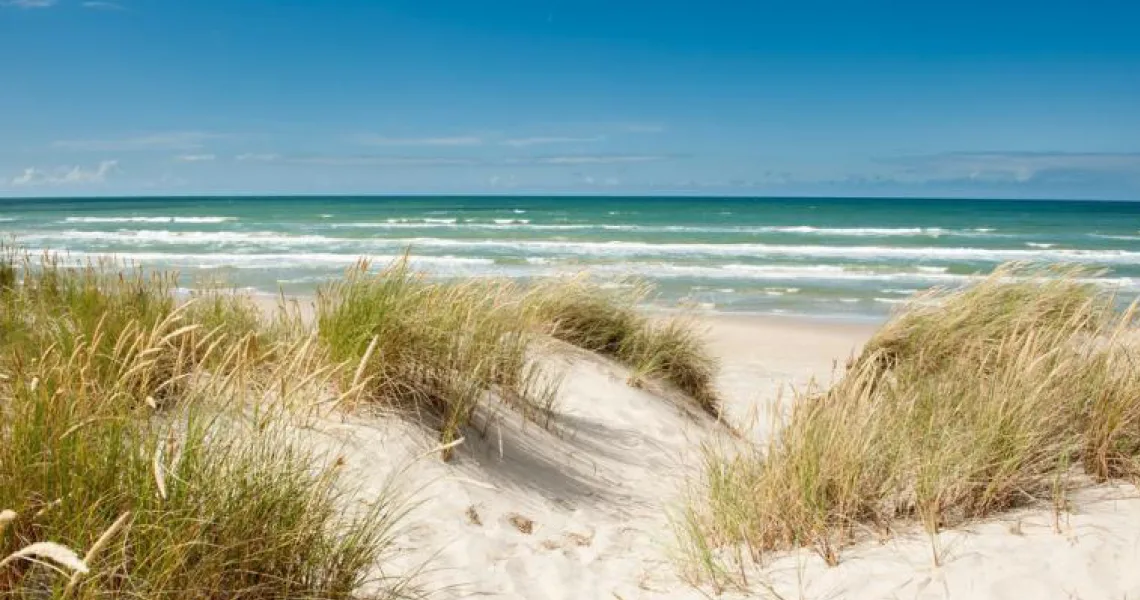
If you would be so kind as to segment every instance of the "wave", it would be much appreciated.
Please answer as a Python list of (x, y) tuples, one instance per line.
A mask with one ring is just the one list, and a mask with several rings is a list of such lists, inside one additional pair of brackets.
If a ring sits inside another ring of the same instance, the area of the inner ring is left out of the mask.
[(185, 216), (153, 216), (149, 217), (133, 216), (131, 217), (68, 217), (62, 222), (69, 223), (172, 223), (195, 224), (213, 224), (236, 221), (238, 217), (220, 216), (201, 216), (197, 217)]
[[(385, 265), (404, 258), (401, 254), (363, 256), (355, 254), (319, 253), (254, 253), (250, 254), (232, 253), (194, 253), (126, 252), (121, 253), (74, 251), (57, 255), (66, 263), (75, 264), (98, 259), (111, 258), (130, 264), (145, 264), (179, 266), (196, 268), (277, 269), (285, 270), (311, 267), (344, 266), (351, 265), (365, 258), (377, 265)], [(414, 268), (463, 267), (490, 267), (495, 265), (495, 260), (488, 258), (445, 256), (413, 256), (408, 259)], [(29, 249), (29, 253), (36, 254), (44, 250)]]
[(1127, 241), (1140, 241), (1140, 235), (1119, 235), (1097, 234), (1091, 234), (1091, 237), (1094, 237), (1102, 239), (1107, 239)]
[(0, 217), (0, 222), (12, 222), (16, 220), (16, 218), (12, 217)]
[[(502, 262), (490, 257), (440, 256), (413, 255), (410, 259), (413, 268), (440, 275), (527, 277), (571, 275), (584, 271), (606, 278), (634, 277), (663, 280), (690, 279), (735, 280), (776, 283), (778, 287), (764, 290), (792, 294), (800, 293), (804, 286), (824, 285), (828, 287), (864, 283), (891, 283), (906, 285), (907, 289), (880, 290), (887, 293), (913, 292), (920, 288), (938, 285), (958, 285), (977, 280), (985, 276), (913, 271), (886, 271), (839, 265), (755, 265), (749, 264), (693, 265), (653, 262), (633, 262), (585, 265), (575, 264)], [(284, 272), (309, 269), (328, 270), (352, 265), (363, 257), (359, 254), (322, 252), (312, 253), (213, 253), (121, 252), (78, 251), (59, 255), (64, 262), (78, 263), (110, 256), (127, 263), (179, 269), (260, 269)], [(1140, 280), (1128, 277), (1082, 278), (1078, 281), (1128, 291), (1140, 291)], [(366, 256), (378, 267), (402, 258), (401, 254)], [(32, 254), (41, 253), (43, 249), (27, 249)]]
[(1034, 248), (1043, 249), (1047, 249), (1055, 247), (1057, 245), (1054, 243), (1045, 243), (1031, 242), (1027, 242), (1026, 246)]
[(990, 229), (954, 230), (938, 228), (835, 228), (808, 226), (735, 226), (653, 225), (590, 223), (532, 223), (526, 219), (495, 219), (490, 223), (467, 220), (461, 223), (454, 219), (412, 219), (402, 218), (376, 222), (335, 223), (327, 225), (332, 228), (403, 229), (429, 229), (434, 228), (488, 230), (561, 231), (573, 230), (590, 231), (615, 231), (649, 233), (706, 234), (787, 234), (848, 237), (924, 236), (929, 237), (955, 236), (974, 237), (999, 237)]
[(299, 246), (319, 245), (364, 254), (374, 250), (427, 249), (465, 253), (486, 252), (527, 256), (583, 256), (613, 258), (665, 256), (743, 258), (791, 257), (796, 258), (835, 258), (859, 261), (876, 260), (925, 260), (997, 262), (1013, 261), (1034, 262), (1069, 262), (1103, 264), (1140, 264), (1140, 252), (1123, 250), (1061, 249), (997, 249), (974, 247), (903, 247), (879, 246), (788, 245), (747, 243), (660, 243), (621, 241), (599, 242), (542, 240), (467, 240), (443, 238), (338, 238), (319, 235), (292, 235), (269, 232), (218, 231), (214, 232), (175, 232), (162, 230), (112, 231), (72, 231), (24, 234), (17, 239), (57, 243), (63, 247), (76, 240), (110, 242), (120, 244), (217, 244)]
[(21, 239), (43, 241), (58, 240), (65, 242), (72, 240), (96, 241), (129, 244), (133, 243), (194, 244), (212, 243), (306, 245), (331, 243), (354, 240), (333, 238), (317, 235), (293, 235), (269, 232), (207, 231), (130, 230), (110, 231), (91, 231), (70, 230), (56, 233), (34, 233), (17, 236)]

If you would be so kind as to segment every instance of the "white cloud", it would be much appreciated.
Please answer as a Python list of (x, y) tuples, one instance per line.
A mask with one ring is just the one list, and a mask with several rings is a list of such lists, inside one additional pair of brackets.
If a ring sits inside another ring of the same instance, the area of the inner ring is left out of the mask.
[(236, 160), (241, 161), (273, 162), (281, 159), (281, 155), (270, 153), (243, 153), (235, 157)]
[(30, 167), (26, 168), (23, 173), (13, 178), (10, 182), (11, 186), (24, 187), (71, 185), (103, 183), (109, 174), (115, 171), (118, 165), (118, 160), (107, 160), (102, 162), (94, 169), (85, 169), (79, 166), (62, 166), (47, 170)]
[(272, 164), (364, 167), (435, 166), (468, 166), (481, 164), (479, 160), (471, 158), (453, 157), (429, 157), (350, 155), (345, 156), (331, 155), (308, 155), (286, 156), (275, 154), (242, 154), (234, 158), (239, 161), (258, 162)]
[(645, 123), (628, 123), (621, 128), (628, 133), (663, 133), (666, 129), (662, 124)]
[(150, 150), (194, 150), (202, 147), (206, 141), (226, 137), (222, 134), (192, 131), (169, 132), (122, 138), (100, 139), (64, 140), (53, 142), (52, 146), (59, 149), (75, 151), (127, 151)]
[(56, 0), (9, 0), (0, 2), (0, 6), (26, 9), (41, 8), (48, 8), (56, 4)]
[(124, 6), (118, 3), (114, 2), (98, 0), (90, 0), (82, 3), (82, 6), (89, 9), (102, 10), (119, 11), (126, 10)]
[(568, 156), (553, 156), (524, 159), (508, 159), (508, 162), (528, 164), (559, 165), (619, 164), (652, 162), (666, 160), (671, 157), (654, 155), (572, 155)]
[(354, 138), (357, 143), (365, 145), (384, 146), (476, 146), (484, 144), (480, 137), (472, 136), (431, 137), (413, 138), (398, 138), (369, 135), (361, 135)]
[(1058, 152), (1014, 152), (992, 151), (988, 152), (958, 152), (890, 159), (884, 162), (901, 167), (901, 171), (891, 176), (901, 181), (918, 181), (952, 179), (960, 179), (977, 181), (1026, 182), (1047, 173), (1057, 172), (1116, 173), (1140, 176), (1140, 153), (1080, 153)]
[(567, 137), (551, 136), (543, 137), (529, 137), (525, 138), (509, 139), (502, 142), (503, 145), (515, 147), (526, 147), (536, 145), (558, 144), (589, 143), (600, 142), (605, 140), (605, 136), (579, 137)]
[(185, 154), (175, 157), (175, 160), (182, 162), (206, 162), (213, 161), (217, 158), (214, 154)]

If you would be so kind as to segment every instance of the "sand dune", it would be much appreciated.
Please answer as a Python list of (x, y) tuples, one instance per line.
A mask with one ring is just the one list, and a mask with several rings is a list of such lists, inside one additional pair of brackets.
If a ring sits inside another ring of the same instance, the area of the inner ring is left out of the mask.
[[(397, 567), (405, 572), (426, 568), (420, 580), (444, 598), (479, 597), (529, 599), (634, 598), (704, 598), (713, 591), (687, 585), (672, 560), (675, 543), (670, 518), (697, 477), (702, 443), (736, 443), (727, 426), (653, 391), (629, 387), (624, 367), (559, 343), (545, 351), (547, 366), (564, 374), (556, 419), (549, 430), (524, 422), (508, 410), (483, 421), (486, 432), (470, 431), (452, 463), (441, 463), (431, 451), (437, 442), (422, 431), (399, 420), (358, 417), (321, 420), (308, 433), (345, 458), (348, 480), (378, 494), (394, 477), (404, 494), (414, 500)], [(848, 552), (839, 567), (830, 568), (808, 551), (787, 554), (746, 573), (753, 590), (724, 592), (724, 597), (843, 598), (1125, 598), (1140, 595), (1140, 501), (1132, 486), (1103, 486), (1076, 494), (1074, 512), (1057, 524), (1048, 509), (1022, 511), (940, 537), (939, 567), (934, 565), (930, 538), (917, 531), (881, 544), (869, 543)], [(872, 333), (873, 326), (745, 317), (718, 317), (704, 320), (713, 349), (722, 360), (720, 387), (726, 398), (726, 421), (757, 439), (768, 435), (762, 408), (780, 396), (781, 387), (829, 380), (835, 368)]]

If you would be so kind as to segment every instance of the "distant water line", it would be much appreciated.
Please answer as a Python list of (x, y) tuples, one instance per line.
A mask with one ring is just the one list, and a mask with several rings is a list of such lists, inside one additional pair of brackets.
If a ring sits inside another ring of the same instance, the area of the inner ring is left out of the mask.
[(933, 286), (961, 286), (1007, 261), (1086, 265), (1091, 271), (1087, 281), (1128, 297), (1140, 294), (1140, 203), (850, 199), (602, 198), (533, 197), (287, 198), (214, 197), (189, 199), (135, 198), (0, 200), (0, 234), (31, 251), (65, 251), (74, 262), (110, 255), (148, 267), (179, 270), (187, 287), (203, 279), (219, 279), (263, 293), (308, 293), (364, 256), (381, 266), (411, 249), (414, 266), (440, 278), (497, 276), (523, 279), (588, 271), (607, 278), (642, 277), (657, 285), (656, 303), (664, 306), (697, 305), (717, 310), (862, 318), (880, 318), (911, 294)]

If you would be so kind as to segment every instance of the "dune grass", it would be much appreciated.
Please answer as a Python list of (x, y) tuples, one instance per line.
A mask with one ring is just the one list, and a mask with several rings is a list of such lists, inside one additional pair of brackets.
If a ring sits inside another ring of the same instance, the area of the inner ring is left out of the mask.
[(410, 270), (407, 259), (396, 262), (376, 274), (369, 274), (367, 262), (347, 274), (346, 278), (319, 290), (316, 326), (334, 361), (343, 362), (353, 368), (342, 371), (341, 390), (355, 401), (364, 401), (412, 415), (439, 432), (445, 446), (458, 439), (482, 401), (496, 399), (518, 408), (524, 415), (535, 416), (548, 410), (555, 392), (528, 359), (527, 351), (531, 338), (531, 312), (524, 297), (512, 284), (500, 281), (433, 281)]
[(612, 357), (630, 367), (633, 372), (632, 384), (638, 385), (648, 378), (659, 378), (668, 382), (692, 398), (701, 409), (714, 416), (719, 416), (720, 406), (714, 383), (716, 363), (691, 323), (682, 318), (655, 320), (645, 315), (639, 308), (650, 290), (645, 284), (633, 283), (626, 287), (606, 287), (585, 277), (541, 282), (530, 293), (539, 320), (550, 335), (581, 348)]
[[(292, 444), (275, 422), (245, 419), (243, 411), (217, 405), (221, 391), (232, 388), (231, 374), (243, 370), (248, 358), (215, 330), (249, 326), (231, 321), (234, 311), (220, 313), (222, 322), (195, 322), (201, 314), (173, 303), (171, 277), (121, 269), (107, 262), (72, 269), (50, 255), (38, 262), (11, 252), (0, 260), (0, 273), (9, 273), (0, 287), (0, 508), (5, 509), (0, 520), (0, 594), (17, 598), (354, 598), (367, 583), (374, 597), (395, 597), (404, 583), (375, 580), (388, 551), (397, 513), (386, 497), (363, 506), (335, 481), (335, 474), (319, 456)], [(272, 388), (281, 389), (299, 374), (278, 369), (284, 379)]]
[(1140, 454), (1140, 356), (1132, 310), (1116, 313), (1112, 301), (1079, 282), (1080, 272), (1044, 273), (1008, 266), (981, 283), (963, 290), (935, 292), (919, 298), (876, 333), (833, 389), (798, 398), (768, 446), (739, 453), (710, 452), (705, 493), (689, 510), (680, 536), (689, 553), (686, 565), (702, 577), (722, 584), (732, 570), (712, 558), (718, 548), (745, 548), (756, 559), (769, 551), (810, 546), (830, 564), (838, 563), (843, 547), (865, 537), (887, 537), (898, 528), (919, 524), (929, 533), (1006, 510), (1048, 500), (1061, 507), (1067, 481), (1081, 473), (1098, 479), (1135, 476)]

